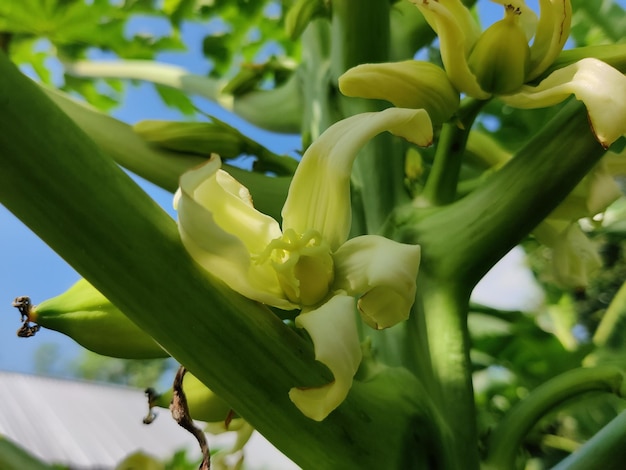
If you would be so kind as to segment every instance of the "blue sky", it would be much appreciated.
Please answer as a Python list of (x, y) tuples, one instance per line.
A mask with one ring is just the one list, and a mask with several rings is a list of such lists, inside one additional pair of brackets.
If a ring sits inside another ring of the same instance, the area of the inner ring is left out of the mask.
[[(42, 329), (35, 338), (18, 338), (15, 333), (20, 325), (18, 311), (11, 307), (11, 301), (18, 295), (29, 295), (35, 304), (59, 294), (79, 278), (75, 271), (41, 241), (26, 227), (2, 206), (0, 207), (0, 369), (10, 371), (33, 372), (33, 353), (43, 344), (50, 343), (58, 345), (65, 358), (77, 356), (82, 349), (72, 340), (58, 333)], [(116, 117), (130, 124), (143, 119), (183, 119), (180, 113), (162, 105), (158, 96), (150, 84), (130, 87), (123, 104), (112, 113)], [(205, 99), (194, 99), (196, 105), (205, 112), (216, 116), (234, 125), (276, 152), (292, 152), (299, 148), (299, 139), (293, 136), (278, 136), (259, 130), (224, 112)], [(207, 73), (208, 63), (196, 52), (207, 29), (201, 25), (189, 25), (184, 30), (185, 42), (196, 49), (184, 54), (161, 54), (159, 60), (184, 66), (196, 73)], [(144, 188), (174, 216), (171, 206), (171, 194), (143, 181)], [(500, 18), (501, 6), (482, 1), (488, 12), (484, 18)], [(131, 27), (140, 30), (149, 30), (156, 26), (142, 22), (136, 22)], [(529, 5), (536, 6), (537, 1), (528, 1)], [(624, 5), (626, 0), (620, 0), (620, 4)], [(501, 280), (507, 277), (500, 275)], [(156, 25), (158, 29), (164, 25)]]

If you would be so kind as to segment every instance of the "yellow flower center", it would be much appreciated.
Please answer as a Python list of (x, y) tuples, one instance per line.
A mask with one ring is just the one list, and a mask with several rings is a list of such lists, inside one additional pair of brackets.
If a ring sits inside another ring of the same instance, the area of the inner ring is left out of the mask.
[(300, 305), (307, 306), (315, 305), (324, 299), (327, 295), (334, 278), (334, 266), (329, 246), (318, 232), (312, 229), (302, 234), (298, 234), (292, 229), (287, 229), (281, 237), (274, 240), (269, 244), (260, 258), (259, 262), (270, 261), (276, 273), (280, 285), (289, 300)]

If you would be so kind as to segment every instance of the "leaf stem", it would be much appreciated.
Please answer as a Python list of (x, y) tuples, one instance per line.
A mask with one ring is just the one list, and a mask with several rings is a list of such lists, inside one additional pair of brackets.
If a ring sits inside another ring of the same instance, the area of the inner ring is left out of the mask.
[(455, 121), (444, 123), (437, 144), (433, 165), (423, 191), (417, 199), (427, 201), (429, 205), (445, 205), (454, 201), (457, 197), (457, 186), (468, 137), (474, 120), (486, 102), (469, 98), (465, 100), (459, 109)]
[(523, 400), (509, 411), (492, 432), (488, 447), (488, 455), (484, 465), (484, 469), (502, 469), (515, 467), (515, 460), (523, 439), (536, 423), (548, 413), (571, 398), (593, 391), (609, 392), (619, 394), (625, 376), (619, 368), (611, 366), (602, 366), (593, 368), (582, 368), (571, 370), (559, 375), (537, 387)]
[(626, 458), (626, 446), (623, 445), (626, 438), (626, 411), (622, 411), (619, 415), (610, 422), (581, 447), (554, 467), (552, 470), (587, 470), (592, 468), (596, 468), (606, 470), (617, 470), (621, 469)]

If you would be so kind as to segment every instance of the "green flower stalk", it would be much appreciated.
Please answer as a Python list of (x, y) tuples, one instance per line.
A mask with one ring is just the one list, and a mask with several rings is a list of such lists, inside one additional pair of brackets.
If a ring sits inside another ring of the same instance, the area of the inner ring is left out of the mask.
[(345, 399), (361, 359), (361, 352), (355, 314), (355, 306), (367, 324), (377, 329), (387, 328), (407, 318), (415, 297), (417, 273), (420, 259), (420, 246), (399, 243), (376, 235), (362, 236), (347, 240), (351, 225), (350, 178), (353, 162), (359, 149), (376, 134), (388, 131), (421, 146), (430, 144), (432, 137), (431, 121), (426, 111), (392, 108), (382, 112), (357, 115), (339, 122), (329, 128), (306, 151), (294, 175), (282, 213), (282, 228), (276, 220), (257, 211), (246, 188), (220, 168), (222, 162), (216, 155), (206, 164), (183, 175), (175, 199), (182, 241), (189, 253), (205, 270), (248, 298), (285, 310), (302, 309), (295, 321), (297, 326), (305, 329), (313, 341), (316, 359), (326, 365), (334, 375), (334, 382), (318, 388), (293, 388), (288, 395), (305, 416), (321, 421)]

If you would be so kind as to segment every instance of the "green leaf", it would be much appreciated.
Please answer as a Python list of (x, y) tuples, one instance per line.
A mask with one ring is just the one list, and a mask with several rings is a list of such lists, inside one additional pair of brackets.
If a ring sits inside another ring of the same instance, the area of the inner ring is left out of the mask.
[(169, 17), (171, 22), (176, 28), (180, 28), (182, 21), (187, 18), (190, 17), (196, 6), (196, 0), (164, 0), (163, 10)]
[(599, 0), (591, 2), (587, 0), (572, 0), (572, 7), (575, 14), (571, 34), (578, 46), (584, 46), (592, 44), (598, 44), (622, 41), (626, 30), (626, 15), (623, 8), (612, 0)]
[(0, 468), (7, 470), (19, 470), (23, 469), (36, 470), (53, 470), (54, 467), (50, 466), (39, 460), (21, 447), (4, 437), (0, 435)]
[(186, 115), (192, 115), (196, 112), (194, 104), (189, 97), (182, 92), (176, 89), (156, 84), (154, 84), (155, 89), (165, 104), (180, 111)]

